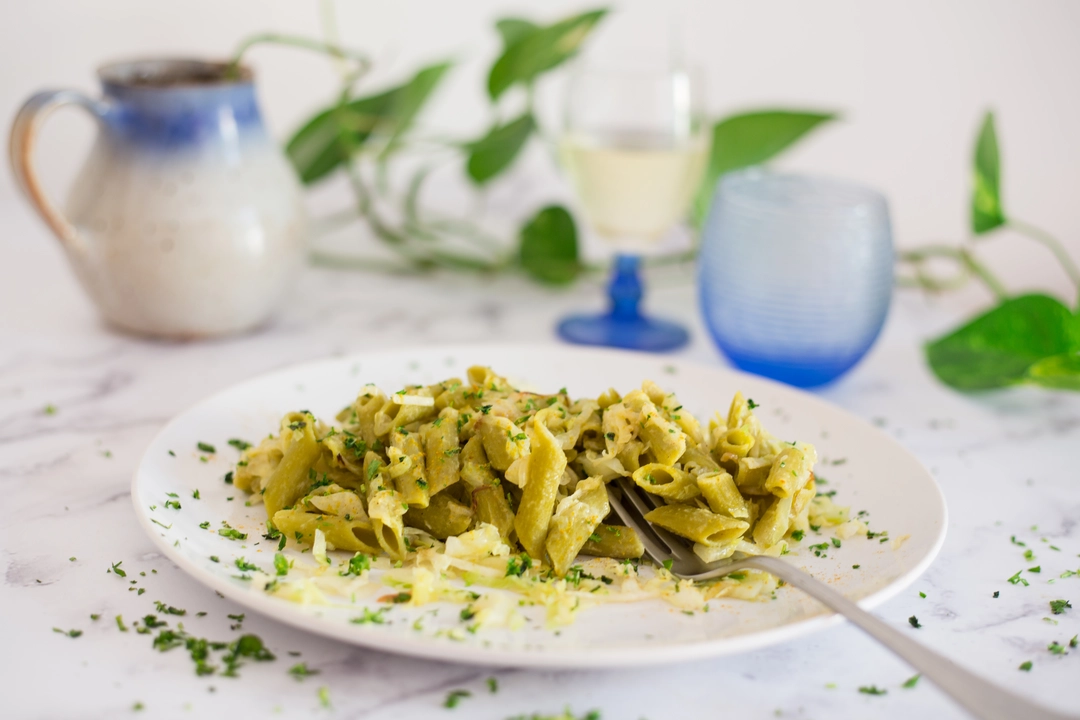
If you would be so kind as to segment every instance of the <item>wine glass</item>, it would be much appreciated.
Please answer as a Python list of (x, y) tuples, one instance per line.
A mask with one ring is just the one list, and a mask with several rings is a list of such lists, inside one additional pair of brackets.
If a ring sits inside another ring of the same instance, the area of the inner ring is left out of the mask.
[(660, 240), (684, 217), (704, 171), (709, 145), (702, 120), (700, 84), (695, 74), (678, 68), (636, 69), (606, 69), (582, 68), (571, 76), (567, 89), (564, 133), (560, 143), (560, 158), (570, 177), (589, 226), (618, 249), (609, 286), (610, 311), (596, 315), (577, 315), (566, 318), (557, 326), (560, 337), (571, 342), (660, 352), (677, 348), (688, 342), (688, 332), (676, 323), (644, 316), (639, 309), (643, 288), (639, 272), (641, 256), (653, 253)]

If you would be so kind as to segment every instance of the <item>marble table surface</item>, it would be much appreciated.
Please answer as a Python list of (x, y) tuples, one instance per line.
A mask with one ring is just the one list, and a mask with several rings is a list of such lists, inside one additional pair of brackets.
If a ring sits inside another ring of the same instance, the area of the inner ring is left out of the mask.
[[(398, 277), (307, 269), (294, 297), (272, 325), (250, 336), (193, 344), (158, 343), (117, 334), (101, 325), (56, 249), (22, 208), (4, 206), (0, 272), (0, 483), (2, 491), (0, 617), (2, 716), (16, 718), (216, 717), (469, 718), (500, 720), (522, 714), (599, 711), (603, 720), (789, 717), (793, 718), (966, 717), (928, 682), (902, 688), (913, 671), (848, 624), (771, 648), (684, 666), (609, 672), (530, 671), (458, 666), (387, 655), (310, 635), (249, 613), (242, 628), (263, 638), (279, 660), (245, 665), (239, 678), (197, 677), (185, 651), (155, 652), (149, 635), (118, 631), (113, 616), (133, 619), (154, 611), (154, 600), (209, 614), (196, 622), (207, 637), (233, 637), (228, 616), (244, 610), (192, 581), (158, 554), (134, 517), (129, 494), (131, 476), (146, 445), (167, 420), (200, 398), (257, 373), (323, 356), (402, 346), (475, 341), (554, 342), (553, 319), (572, 309), (600, 303), (595, 283), (558, 293), (510, 280), (481, 283), (465, 277)], [(1059, 577), (1080, 568), (1080, 473), (1080, 395), (1021, 389), (967, 398), (937, 385), (921, 359), (920, 343), (979, 307), (986, 299), (973, 292), (938, 299), (898, 292), (885, 332), (868, 358), (845, 379), (819, 392), (824, 398), (880, 425), (921, 459), (942, 486), (951, 513), (942, 554), (922, 578), (876, 612), (905, 629), (912, 614), (921, 618), (920, 640), (1007, 688), (1061, 710), (1079, 711), (1080, 650), (1053, 656), (1046, 647), (1080, 633), (1080, 577)], [(692, 324), (695, 339), (682, 358), (723, 363), (698, 323), (692, 277), (675, 272), (654, 279), (651, 308)], [(132, 592), (108, 570), (118, 560), (146, 594)], [(285, 672), (298, 659), (320, 673), (300, 681)], [(1016, 571), (1037, 565), (1028, 587), (1007, 582)], [(454, 710), (442, 706), (454, 688), (473, 692)], [(1051, 616), (1049, 600), (1069, 599), (1077, 609)], [(888, 691), (884, 696), (858, 692), (870, 684)], [(488, 677), (497, 677), (498, 693), (487, 692)], [(52, 629), (83, 631), (75, 639)]]

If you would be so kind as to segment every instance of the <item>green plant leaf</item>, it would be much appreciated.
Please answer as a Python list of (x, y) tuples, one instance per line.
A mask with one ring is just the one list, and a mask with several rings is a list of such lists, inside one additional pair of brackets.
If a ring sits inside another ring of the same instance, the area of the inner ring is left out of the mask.
[(553, 205), (544, 208), (525, 224), (520, 233), (520, 259), (523, 269), (533, 278), (543, 283), (559, 285), (571, 283), (580, 271), (576, 226), (570, 213), (562, 206)]
[[(1080, 349), (1080, 321), (1057, 299), (1041, 294), (1032, 294), (1009, 299), (951, 333), (929, 343), (926, 347), (927, 357), (932, 370), (941, 381), (954, 388), (966, 391), (996, 388), (1024, 381), (1031, 367), (1044, 359)], [(1038, 371), (1048, 379), (1040, 384), (1047, 384), (1059, 369), (1070, 365), (1049, 363)]]
[(1026, 377), (1029, 382), (1049, 388), (1080, 391), (1080, 353), (1072, 352), (1047, 357), (1035, 363), (1027, 370)]
[[(540, 74), (557, 66), (574, 56), (587, 36), (606, 13), (607, 9), (598, 9), (567, 18), (552, 25), (536, 29), (508, 45), (492, 67), (488, 79), (488, 91), (492, 100), (496, 100), (508, 89), (518, 83), (530, 83)], [(510, 33), (519, 32), (523, 27), (519, 25)], [(501, 30), (505, 41), (507, 36), (505, 30)]]
[(974, 185), (972, 201), (972, 230), (976, 235), (983, 234), (1001, 226), (1006, 222), (1002, 207), (1000, 192), (1000, 160), (993, 113), (988, 111), (984, 117), (975, 148), (974, 159)]
[(502, 18), (496, 22), (496, 27), (502, 38), (505, 48), (508, 48), (540, 28), (533, 22), (520, 18)]
[(520, 117), (506, 124), (493, 127), (483, 138), (470, 144), (467, 171), (472, 180), (478, 184), (483, 184), (505, 170), (517, 156), (528, 140), (536, 126), (532, 114), (526, 113)]
[(719, 178), (727, 172), (763, 163), (774, 157), (789, 147), (819, 125), (837, 118), (838, 114), (784, 110), (766, 110), (749, 112), (728, 117), (717, 122), (714, 127), (708, 166), (696, 198), (693, 212), (696, 223), (700, 225), (704, 222)]
[(450, 65), (445, 62), (422, 69), (408, 82), (374, 95), (350, 101), (321, 111), (310, 119), (295, 133), (286, 146), (286, 153), (304, 184), (311, 184), (329, 175), (365, 144), (375, 132), (387, 134), (391, 140), (386, 147), (392, 147), (409, 126)]

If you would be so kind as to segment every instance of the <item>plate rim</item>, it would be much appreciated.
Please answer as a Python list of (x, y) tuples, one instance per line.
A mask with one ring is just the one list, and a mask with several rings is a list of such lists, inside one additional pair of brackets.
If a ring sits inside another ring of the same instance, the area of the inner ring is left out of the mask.
[(289, 612), (284, 602), (260, 593), (241, 591), (228, 580), (201, 567), (173, 547), (153, 525), (140, 492), (139, 481), (152, 449), (183, 417), (229, 393), (300, 369), (415, 353), (440, 354), (497, 352), (553, 352), (671, 362), (681, 366), (751, 380), (836, 411), (905, 452), (924, 472), (941, 509), (939, 528), (926, 554), (908, 570), (883, 587), (854, 602), (861, 608), (868, 611), (890, 600), (912, 584), (928, 569), (943, 548), (948, 526), (948, 507), (941, 486), (917, 456), (889, 435), (857, 415), (810, 392), (728, 366), (712, 365), (696, 360), (600, 347), (574, 347), (537, 343), (490, 343), (420, 344), (368, 352), (362, 351), (286, 364), (229, 385), (203, 397), (172, 416), (149, 441), (132, 475), (131, 490), (133, 509), (140, 526), (160, 551), (193, 579), (248, 608), (284, 624), (334, 640), (399, 655), (476, 666), (557, 669), (610, 669), (672, 665), (764, 648), (824, 630), (847, 621), (844, 617), (826, 608), (821, 614), (744, 635), (655, 647), (644, 651), (629, 652), (624, 648), (608, 648), (541, 651), (520, 649), (508, 650), (469, 645), (434, 638), (392, 635), (366, 626), (343, 626), (324, 617)]

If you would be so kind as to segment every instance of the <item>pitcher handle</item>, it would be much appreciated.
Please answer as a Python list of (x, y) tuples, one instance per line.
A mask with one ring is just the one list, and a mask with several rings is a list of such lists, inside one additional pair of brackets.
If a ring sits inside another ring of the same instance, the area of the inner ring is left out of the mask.
[(81, 240), (75, 228), (45, 195), (32, 161), (36, 137), (47, 116), (54, 110), (66, 105), (75, 105), (87, 110), (96, 120), (101, 121), (106, 115), (106, 105), (76, 90), (50, 90), (36, 93), (26, 101), (17, 114), (11, 130), (9, 149), (11, 166), (16, 184), (52, 231), (68, 250), (75, 251), (82, 249)]

